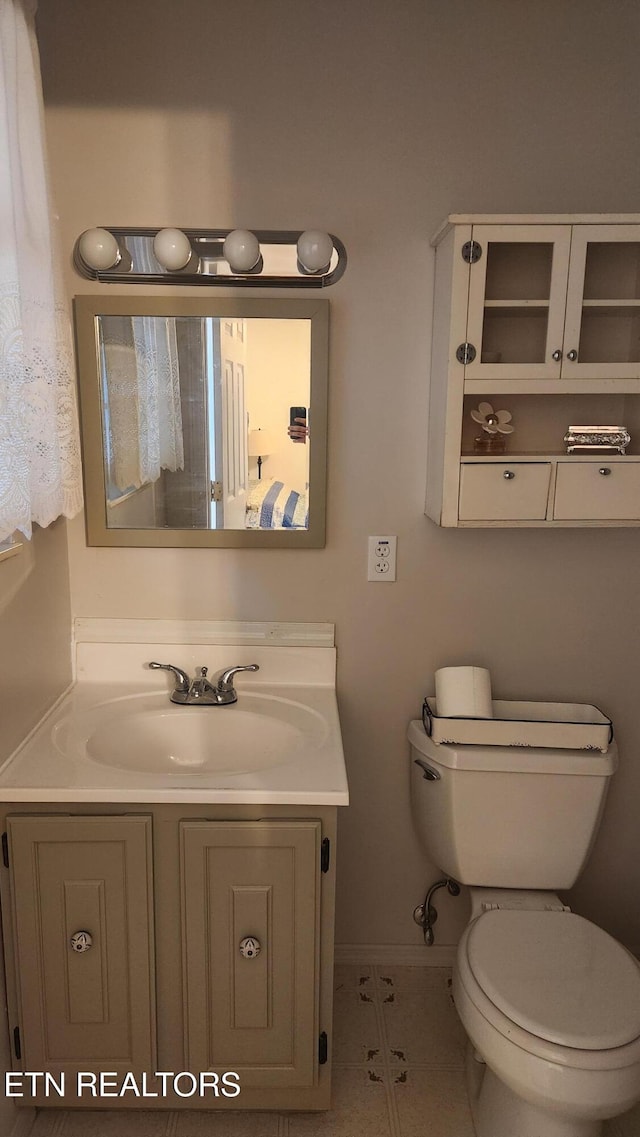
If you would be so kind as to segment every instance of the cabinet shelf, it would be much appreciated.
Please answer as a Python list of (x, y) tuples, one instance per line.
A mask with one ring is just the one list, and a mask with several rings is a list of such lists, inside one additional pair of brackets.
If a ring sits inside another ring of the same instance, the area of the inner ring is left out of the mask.
[(518, 309), (522, 310), (533, 309), (549, 309), (549, 301), (544, 299), (509, 299), (505, 300), (499, 299), (493, 299), (491, 300), (486, 300), (484, 304), (485, 310), (498, 309)]
[[(598, 394), (622, 394), (636, 395), (640, 394), (640, 379), (610, 379), (606, 378), (594, 379), (548, 379), (492, 378), (488, 377), (483, 379), (468, 379), (463, 381), (463, 391), (465, 395), (479, 396), (487, 394), (503, 395), (526, 394), (563, 395)], [(497, 365), (502, 368), (506, 365)]]
[(614, 309), (623, 312), (640, 310), (640, 299), (583, 299), (582, 305), (583, 309), (597, 310), (602, 309), (609, 310)]
[(639, 455), (611, 453), (590, 454), (586, 452), (571, 454), (561, 451), (556, 452), (531, 450), (509, 453), (485, 455), (467, 451), (461, 451), (461, 460), (465, 463), (496, 464), (521, 463), (545, 461), (558, 463), (565, 462), (574, 464), (588, 462), (601, 465), (619, 464), (638, 462)]

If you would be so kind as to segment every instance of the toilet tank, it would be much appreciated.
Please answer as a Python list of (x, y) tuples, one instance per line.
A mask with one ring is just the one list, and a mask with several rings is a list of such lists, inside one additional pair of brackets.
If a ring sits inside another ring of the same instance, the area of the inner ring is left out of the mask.
[(550, 890), (568, 889), (575, 883), (588, 858), (599, 827), (610, 778), (617, 766), (617, 750), (614, 742), (605, 754), (593, 751), (435, 744), (426, 734), (421, 720), (414, 720), (409, 729), (411, 760), (411, 796), (413, 821), (429, 861), (462, 884), (490, 887)]

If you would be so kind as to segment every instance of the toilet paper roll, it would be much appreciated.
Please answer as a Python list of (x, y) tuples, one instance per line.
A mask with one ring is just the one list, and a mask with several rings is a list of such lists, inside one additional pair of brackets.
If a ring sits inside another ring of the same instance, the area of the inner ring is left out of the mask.
[(493, 718), (493, 713), (490, 672), (484, 668), (469, 666), (457, 666), (438, 669), (435, 675), (435, 690), (438, 717)]

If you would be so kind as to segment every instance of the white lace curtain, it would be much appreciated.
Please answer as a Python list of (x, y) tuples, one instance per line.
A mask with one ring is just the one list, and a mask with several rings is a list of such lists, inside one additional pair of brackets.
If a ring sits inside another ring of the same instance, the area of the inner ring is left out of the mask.
[(70, 320), (63, 297), (48, 194), (40, 67), (35, 32), (35, 0), (0, 0), (0, 542), (17, 529), (30, 538), (32, 521), (46, 527), (59, 515), (72, 516), (82, 507), (80, 454)]
[(100, 319), (105, 418), (109, 475), (115, 487), (121, 492), (157, 481), (162, 470), (175, 471), (184, 467), (180, 387), (175, 322), (173, 318), (108, 316)]

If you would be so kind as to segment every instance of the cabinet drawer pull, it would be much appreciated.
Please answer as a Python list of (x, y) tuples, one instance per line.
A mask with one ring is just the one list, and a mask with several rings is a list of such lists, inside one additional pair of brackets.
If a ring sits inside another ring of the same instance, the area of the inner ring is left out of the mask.
[(78, 953), (83, 953), (89, 950), (92, 946), (93, 942), (92, 936), (88, 931), (81, 930), (73, 934), (70, 939), (70, 945), (73, 950)]
[(509, 470), (505, 470), (503, 473), (503, 478), (507, 480), (511, 480), (515, 478), (515, 474), (513, 471)]
[(255, 958), (260, 954), (261, 948), (260, 941), (255, 937), (248, 936), (243, 938), (240, 942), (239, 947), (240, 954), (247, 959), (251, 959)]
[(557, 362), (561, 360), (562, 358), (562, 351), (558, 349), (556, 349), (552, 354), (552, 359)]
[(607, 467), (601, 467), (598, 471), (600, 475), (606, 476), (611, 474), (611, 468)]
[(572, 362), (577, 361), (578, 357), (578, 352), (574, 348), (567, 353), (567, 359)]

